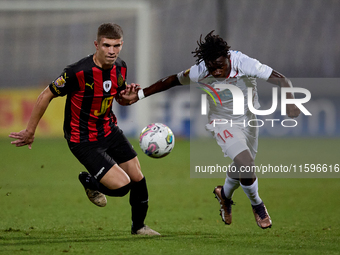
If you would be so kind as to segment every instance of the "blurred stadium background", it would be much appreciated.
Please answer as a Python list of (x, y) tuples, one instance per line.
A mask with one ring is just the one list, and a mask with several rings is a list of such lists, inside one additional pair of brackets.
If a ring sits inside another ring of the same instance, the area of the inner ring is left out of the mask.
[[(340, 49), (338, 45), (340, 34), (339, 0), (274, 0), (174, 0), (160, 1), (156, 0), (92, 1), (25, 1), (9, 0), (0, 2), (0, 59), (0, 136), (7, 136), (10, 131), (18, 131), (25, 127), (36, 98), (40, 91), (62, 72), (64, 67), (93, 52), (97, 27), (103, 22), (112, 22), (120, 24), (124, 31), (124, 47), (120, 57), (128, 63), (128, 83), (135, 82), (140, 83), (143, 88), (163, 77), (188, 68), (194, 64), (193, 51), (201, 34), (205, 35), (212, 30), (221, 35), (235, 49), (255, 58), (281, 72), (292, 79), (295, 86), (307, 88), (312, 93), (312, 99), (306, 106), (314, 116), (306, 118), (302, 116), (299, 120), (300, 127), (289, 133), (284, 132), (280, 129), (261, 129), (264, 136), (340, 136), (340, 105), (339, 101), (340, 89), (338, 75)], [(178, 87), (129, 107), (113, 106), (119, 121), (119, 126), (130, 136), (136, 136), (144, 125), (154, 121), (167, 123), (178, 137), (190, 137), (190, 90), (186, 87)], [(52, 103), (38, 130), (40, 136), (62, 136), (63, 99), (56, 99)], [(270, 104), (271, 88), (264, 84), (258, 87), (263, 105)]]
[[(120, 126), (129, 137), (136, 137), (143, 126), (155, 121), (167, 124), (175, 132), (176, 144), (174, 151), (160, 162), (151, 159), (138, 150), (140, 162), (147, 177), (151, 201), (147, 224), (164, 234), (162, 239), (129, 238), (129, 216), (128, 198), (112, 198), (106, 209), (98, 211), (86, 198), (77, 176), (82, 167), (68, 150), (62, 132), (64, 104), (65, 97), (53, 100), (38, 128), (36, 137), (57, 137), (57, 139), (36, 139), (34, 150), (20, 149), (10, 146), (8, 134), (13, 131), (20, 131), (25, 127), (37, 97), (41, 90), (60, 74), (65, 66), (93, 53), (97, 27), (103, 22), (116, 22), (124, 28), (124, 47), (120, 57), (128, 63), (128, 82), (138, 82), (144, 87), (163, 77), (189, 68), (195, 61), (191, 52), (196, 48), (199, 37), (214, 30), (228, 41), (232, 48), (258, 59), (291, 78), (295, 86), (307, 88), (313, 97), (305, 106), (314, 115), (298, 117), (299, 126), (293, 129), (261, 128), (260, 150), (255, 163), (275, 166), (291, 164), (326, 164), (331, 167), (339, 163), (340, 112), (339, 55), (340, 29), (339, 0), (122, 0), (112, 1), (0, 0), (0, 143), (1, 167), (0, 254), (54, 254), (61, 252), (111, 254), (113, 250), (118, 254), (214, 254), (218, 253), (241, 254), (339, 254), (339, 183), (336, 178), (308, 179), (306, 174), (303, 180), (290, 178), (271, 179), (261, 178), (260, 192), (276, 225), (269, 231), (263, 231), (255, 225), (247, 197), (239, 190), (235, 195), (234, 224), (225, 228), (218, 215), (218, 206), (211, 191), (218, 183), (222, 185), (225, 174), (203, 179), (189, 177), (188, 168), (198, 164), (193, 157), (195, 142), (203, 141), (205, 166), (223, 156), (214, 139), (177, 139), (210, 135), (201, 123), (193, 123), (194, 112), (200, 111), (199, 98), (191, 97), (193, 91), (199, 93), (197, 88), (179, 87), (151, 97), (128, 107), (113, 106)], [(271, 102), (271, 85), (259, 82), (259, 93), (263, 109), (268, 109)], [(136, 148), (139, 141), (131, 139)]]

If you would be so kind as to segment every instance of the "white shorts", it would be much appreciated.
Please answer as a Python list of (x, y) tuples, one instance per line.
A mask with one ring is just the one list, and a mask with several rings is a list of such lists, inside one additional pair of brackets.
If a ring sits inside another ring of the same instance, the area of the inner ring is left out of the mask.
[[(235, 124), (225, 123), (225, 121), (221, 121), (219, 124), (217, 120), (216, 121), (206, 125), (206, 129), (212, 133), (223, 152), (225, 157), (229, 157), (233, 160), (240, 153), (245, 150), (249, 150), (254, 160), (256, 155), (258, 146), (258, 127), (254, 127), (248, 126), (244, 127), (244, 125), (240, 124)], [(246, 119), (245, 124), (249, 121)]]

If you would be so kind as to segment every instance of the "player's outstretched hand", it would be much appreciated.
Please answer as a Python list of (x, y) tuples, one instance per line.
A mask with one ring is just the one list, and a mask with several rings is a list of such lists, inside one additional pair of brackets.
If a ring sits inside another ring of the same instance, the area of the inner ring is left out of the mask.
[(119, 104), (124, 105), (130, 105), (138, 101), (138, 90), (140, 90), (140, 85), (138, 84), (132, 83), (127, 85), (126, 84), (126, 89), (122, 90), (116, 100)]
[(12, 138), (16, 139), (16, 140), (11, 142), (12, 145), (13, 143), (16, 147), (20, 147), (23, 146), (28, 145), (29, 150), (30, 149), (32, 148), (32, 144), (34, 140), (34, 134), (30, 132), (25, 129), (19, 132), (14, 132), (10, 133), (9, 137)]
[(296, 105), (292, 104), (287, 104), (287, 113), (288, 117), (293, 118), (295, 118), (299, 116), (300, 112), (300, 110)]

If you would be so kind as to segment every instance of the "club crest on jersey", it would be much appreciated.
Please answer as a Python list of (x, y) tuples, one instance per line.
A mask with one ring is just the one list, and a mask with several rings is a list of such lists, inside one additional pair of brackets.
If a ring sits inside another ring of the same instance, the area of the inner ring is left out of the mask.
[(110, 91), (110, 90), (112, 86), (112, 84), (111, 80), (108, 80), (103, 82), (103, 87), (106, 92)]
[(123, 76), (120, 74), (117, 81), (118, 85), (118, 87), (120, 87), (124, 85), (125, 83)]

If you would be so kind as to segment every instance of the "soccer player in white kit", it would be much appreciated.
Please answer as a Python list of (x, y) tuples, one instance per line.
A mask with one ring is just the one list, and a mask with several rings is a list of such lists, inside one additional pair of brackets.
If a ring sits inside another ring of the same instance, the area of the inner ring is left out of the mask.
[[(231, 207), (233, 204), (232, 197), (235, 190), (240, 186), (249, 198), (253, 211), (258, 226), (264, 229), (272, 226), (272, 222), (265, 206), (258, 193), (258, 179), (253, 171), (243, 172), (239, 169), (252, 169), (257, 151), (258, 143), (258, 127), (241, 124), (257, 118), (248, 108), (248, 95), (247, 90), (250, 86), (253, 89), (252, 100), (254, 108), (259, 108), (258, 96), (256, 86), (256, 78), (259, 78), (282, 87), (292, 87), (291, 82), (284, 76), (266, 65), (262, 64), (257, 60), (249, 57), (238, 51), (229, 50), (230, 46), (220, 37), (211, 31), (202, 42), (202, 36), (198, 42), (198, 46), (194, 52), (196, 58), (196, 64), (189, 69), (162, 79), (148, 87), (140, 90), (136, 94), (135, 100), (130, 102), (133, 103), (146, 97), (178, 85), (195, 84), (199, 84), (208, 88), (213, 88), (217, 93), (221, 102), (216, 104), (209, 97), (209, 111), (208, 115), (209, 121), (205, 128), (212, 133), (223, 152), (225, 157), (230, 157), (234, 162), (230, 165), (238, 171), (232, 172), (228, 172), (223, 186), (216, 186), (213, 192), (220, 205), (220, 214), (224, 222), (228, 225), (232, 223), (232, 212)], [(245, 102), (243, 115), (233, 115), (233, 96), (229, 90), (223, 89), (223, 84), (230, 84), (235, 86), (242, 90)], [(291, 104), (287, 106), (287, 115), (292, 118), (297, 117), (301, 111), (295, 105)], [(289, 99), (295, 98), (293, 94), (287, 93), (286, 97)], [(230, 124), (231, 121), (239, 124), (235, 125)], [(223, 124), (218, 122), (219, 120), (223, 121)], [(225, 120), (231, 120), (226, 124)]]

